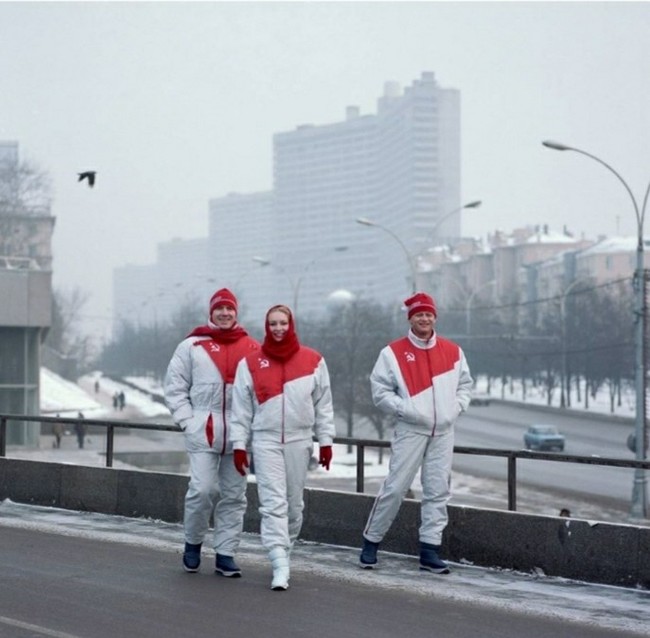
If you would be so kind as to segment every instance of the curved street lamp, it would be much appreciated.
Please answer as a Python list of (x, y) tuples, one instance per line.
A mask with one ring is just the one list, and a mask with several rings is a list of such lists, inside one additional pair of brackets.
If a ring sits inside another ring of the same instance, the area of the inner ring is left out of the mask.
[(435, 221), (430, 233), (429, 232), (429, 236), (434, 240), (436, 239), (437, 231), (440, 225), (446, 220), (450, 217), (464, 209), (473, 209), (477, 208), (481, 206), (482, 202), (481, 200), (476, 200), (463, 205), (448, 212), (443, 215)]
[(367, 226), (376, 227), (382, 230), (388, 234), (397, 242), (404, 253), (408, 263), (411, 275), (411, 292), (416, 293), (417, 275), (413, 257), (409, 252), (404, 243), (393, 231), (386, 227), (365, 217), (356, 218), (356, 222), (362, 225)]
[[(594, 155), (583, 150), (553, 141), (547, 140), (542, 142), (545, 147), (559, 151), (573, 151), (592, 159), (608, 169), (621, 183), (630, 197), (634, 208), (637, 225), (636, 267), (634, 277), (635, 302), (634, 306), (635, 322), (635, 390), (636, 394), (635, 413), (635, 436), (636, 460), (643, 461), (645, 457), (645, 377), (644, 339), (646, 330), (645, 283), (643, 230), (646, 208), (650, 191), (650, 182), (646, 190), (641, 208), (628, 184), (618, 172), (606, 162)], [(630, 514), (631, 518), (640, 519), (645, 518), (647, 514), (646, 485), (645, 471), (641, 468), (636, 468), (635, 473)]]
[[(256, 266), (252, 266), (250, 266), (238, 277), (234, 283), (233, 287), (236, 288), (252, 271), (256, 269)], [(271, 262), (261, 257), (255, 256), (251, 258), (254, 263), (259, 267), (263, 267), (268, 266)]]
[[(343, 252), (349, 249), (347, 245), (333, 247), (333, 249), (325, 254), (322, 254), (312, 259), (303, 266), (301, 273), (295, 280), (288, 274), (284, 268), (276, 266), (275, 268), (280, 272), (285, 275), (293, 293), (293, 305), (292, 310), (294, 317), (294, 322), (297, 329), (298, 322), (298, 305), (300, 288), (304, 279), (311, 267), (326, 257), (332, 252)], [(263, 266), (272, 264), (271, 260), (260, 257), (253, 257), (253, 260)]]
[[(382, 230), (388, 234), (397, 242), (404, 253), (408, 263), (411, 275), (411, 293), (417, 292), (417, 269), (414, 256), (408, 250), (405, 244), (396, 233), (387, 227), (366, 217), (356, 218), (356, 222), (362, 225), (376, 227)], [(452, 210), (447, 212), (435, 221), (430, 233), (428, 237), (434, 237), (438, 228), (443, 222), (454, 214), (464, 209), (477, 208), (482, 204), (482, 200), (475, 200)]]

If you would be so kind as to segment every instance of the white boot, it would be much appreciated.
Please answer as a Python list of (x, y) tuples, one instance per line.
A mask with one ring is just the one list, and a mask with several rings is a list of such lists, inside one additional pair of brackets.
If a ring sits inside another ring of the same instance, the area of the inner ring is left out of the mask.
[(280, 591), (288, 589), (289, 585), (290, 568), (289, 567), (289, 558), (286, 550), (281, 547), (276, 547), (269, 552), (269, 557), (271, 561), (273, 572), (273, 577), (271, 587), (272, 590)]

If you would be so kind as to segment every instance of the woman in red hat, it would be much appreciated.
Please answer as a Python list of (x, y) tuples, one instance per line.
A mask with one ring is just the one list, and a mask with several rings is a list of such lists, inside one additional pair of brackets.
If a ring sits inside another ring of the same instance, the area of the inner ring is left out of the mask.
[(233, 415), (231, 431), (236, 469), (244, 476), (248, 466), (247, 447), (250, 443), (254, 459), (261, 518), (261, 541), (268, 551), (273, 570), (272, 590), (287, 590), (290, 575), (289, 552), (302, 527), (303, 493), (315, 434), (320, 446), (320, 464), (328, 471), (332, 457), (332, 446), (335, 430), (329, 375), (325, 361), (319, 353), (300, 344), (290, 309), (283, 305), (275, 305), (267, 312), (265, 326), (266, 335), (260, 351), (247, 356), (238, 364), (233, 393)]

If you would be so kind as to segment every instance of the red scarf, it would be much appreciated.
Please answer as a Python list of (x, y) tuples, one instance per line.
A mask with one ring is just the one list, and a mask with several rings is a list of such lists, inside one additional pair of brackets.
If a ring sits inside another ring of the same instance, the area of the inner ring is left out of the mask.
[(270, 330), (268, 317), (270, 312), (278, 309), (274, 306), (267, 314), (265, 324), (265, 338), (261, 348), (265, 355), (271, 358), (284, 362), (291, 358), (300, 348), (300, 344), (295, 330), (293, 318), (289, 313), (289, 324), (287, 332), (281, 341), (276, 341)]
[(192, 332), (188, 334), (186, 338), (194, 336), (208, 336), (216, 342), (220, 344), (228, 344), (233, 343), (249, 334), (241, 327), (237, 323), (233, 327), (227, 330), (217, 328), (216, 326), (210, 325), (197, 326)]

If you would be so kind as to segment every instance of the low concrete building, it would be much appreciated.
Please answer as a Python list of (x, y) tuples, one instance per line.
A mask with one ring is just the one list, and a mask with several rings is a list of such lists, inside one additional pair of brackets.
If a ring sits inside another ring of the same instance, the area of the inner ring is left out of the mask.
[[(17, 200), (0, 197), (0, 413), (39, 414), (39, 386), (41, 345), (51, 324), (52, 306), (52, 263), (51, 240), (55, 219), (51, 216), (49, 206), (28, 207), (15, 205)], [(20, 428), (12, 428), (8, 443), (34, 446), (38, 444), (40, 425), (24, 423)], [(16, 146), (16, 153), (0, 153), (1, 177), (17, 168), (17, 143), (4, 142), (0, 147), (11, 150)], [(7, 194), (6, 187), (1, 193)]]

